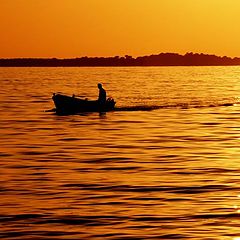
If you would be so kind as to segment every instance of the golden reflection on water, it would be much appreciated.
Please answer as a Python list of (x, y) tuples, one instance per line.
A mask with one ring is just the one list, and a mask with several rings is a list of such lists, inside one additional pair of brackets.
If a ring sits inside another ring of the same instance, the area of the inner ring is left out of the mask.
[[(8, 232), (15, 230), (24, 235), (27, 225), (36, 232), (36, 236), (58, 233), (63, 238), (67, 239), (69, 230), (75, 238), (95, 239), (106, 239), (110, 236), (117, 237), (146, 239), (152, 237), (166, 239), (182, 239), (187, 237), (191, 239), (220, 239), (225, 236), (231, 236), (231, 239), (238, 239), (239, 187), (239, 119), (240, 105), (209, 107), (209, 104), (233, 100), (239, 93), (233, 85), (239, 85), (239, 76), (233, 73), (237, 68), (226, 68), (228, 84), (222, 74), (222, 68), (205, 68), (114, 68), (30, 69), (10, 69), (2, 75), (7, 81), (2, 88), (1, 125), (0, 153), (2, 158), (1, 165), (1, 198), (0, 203), (1, 217), (6, 227), (6, 240), (9, 236)], [(89, 89), (90, 95), (95, 98), (95, 82), (99, 76), (110, 81), (105, 84), (120, 105), (162, 104), (167, 107), (153, 111), (120, 111), (108, 113), (102, 118), (98, 113), (70, 116), (58, 116), (43, 111), (53, 107), (51, 100), (52, 91), (64, 91), (71, 93), (82, 90), (79, 85), (80, 80), (82, 89)], [(134, 86), (136, 82), (145, 86), (145, 96), (141, 95), (141, 91)], [(26, 84), (11, 84), (11, 76)], [(70, 84), (65, 78), (66, 74), (72, 79)], [(190, 106), (187, 110), (180, 107), (186, 105)], [(169, 104), (181, 103), (170, 108)], [(13, 75), (8, 75), (8, 71), (13, 71)], [(39, 214), (32, 218), (30, 214)], [(198, 83), (196, 91), (194, 82)], [(147, 88), (151, 94), (149, 99)]]

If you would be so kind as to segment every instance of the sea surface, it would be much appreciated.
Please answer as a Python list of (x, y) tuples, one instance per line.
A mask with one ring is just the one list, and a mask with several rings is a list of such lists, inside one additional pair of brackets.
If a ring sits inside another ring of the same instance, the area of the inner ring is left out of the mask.
[[(58, 68), (0, 68), (0, 239), (108, 239), (193, 239), (240, 240), (240, 66), (232, 67), (134, 67)], [(116, 111), (104, 113), (88, 113), (75, 115), (59, 116), (49, 110), (53, 109), (52, 94), (56, 92), (96, 99), (98, 95), (97, 82), (102, 83), (108, 94), (116, 100)]]

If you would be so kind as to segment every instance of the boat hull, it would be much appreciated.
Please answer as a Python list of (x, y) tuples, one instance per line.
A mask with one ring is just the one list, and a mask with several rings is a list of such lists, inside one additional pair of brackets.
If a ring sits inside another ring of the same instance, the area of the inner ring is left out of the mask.
[(114, 110), (115, 102), (112, 98), (107, 99), (106, 103), (102, 104), (101, 104), (97, 101), (90, 101), (86, 99), (82, 99), (74, 97), (74, 94), (72, 97), (60, 94), (53, 94), (52, 98), (54, 102), (56, 108), (56, 112), (62, 114), (68, 114), (86, 112), (101, 112), (112, 111)]

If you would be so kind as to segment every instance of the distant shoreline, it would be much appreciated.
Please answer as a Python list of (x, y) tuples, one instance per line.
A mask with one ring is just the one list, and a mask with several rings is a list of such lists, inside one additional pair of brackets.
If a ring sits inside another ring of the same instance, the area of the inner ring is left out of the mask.
[(0, 59), (0, 67), (104, 67), (145, 66), (233, 66), (240, 65), (240, 58), (237, 57), (233, 58), (226, 56), (222, 57), (214, 55), (193, 53), (186, 53), (185, 55), (181, 55), (176, 53), (161, 53), (157, 55), (142, 56), (134, 58), (134, 57), (127, 55), (123, 57), (116, 56), (114, 57), (86, 57), (65, 59), (53, 58), (4, 58)]

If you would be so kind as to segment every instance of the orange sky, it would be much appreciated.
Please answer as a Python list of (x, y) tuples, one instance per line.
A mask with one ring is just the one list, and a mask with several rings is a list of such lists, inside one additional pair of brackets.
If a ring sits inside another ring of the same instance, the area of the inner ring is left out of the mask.
[(240, 19), (240, 0), (0, 0), (1, 13), (0, 18), (0, 58), (25, 57), (57, 57), (62, 58), (88, 56), (122, 56), (126, 54), (136, 56), (155, 54), (162, 52), (174, 52), (182, 54), (188, 52), (209, 53), (224, 56), (240, 56), (240, 33), (239, 29)]

